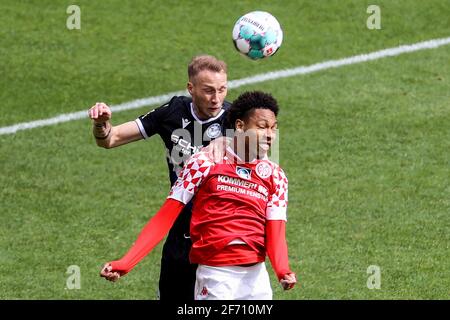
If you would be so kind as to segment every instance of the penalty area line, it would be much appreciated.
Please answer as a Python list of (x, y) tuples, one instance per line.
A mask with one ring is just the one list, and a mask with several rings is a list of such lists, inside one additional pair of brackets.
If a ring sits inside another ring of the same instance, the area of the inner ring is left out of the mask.
[[(450, 44), (450, 37), (447, 38), (433, 39), (409, 45), (403, 45), (395, 47), (335, 60), (331, 60), (318, 63), (307, 66), (301, 66), (293, 68), (269, 72), (235, 80), (228, 81), (228, 89), (235, 89), (244, 86), (283, 78), (312, 73), (333, 68), (376, 60), (383, 58), (396, 56), (417, 51), (436, 48)], [(19, 131), (41, 127), (54, 125), (79, 119), (88, 118), (87, 109), (85, 110), (63, 114), (50, 118), (20, 123), (13, 125), (0, 128), (0, 135), (13, 134)], [(147, 106), (160, 105), (166, 102), (172, 97), (176, 95), (187, 95), (187, 90), (172, 92), (156, 96), (139, 99), (111, 106), (112, 112), (117, 112), (139, 108)]]

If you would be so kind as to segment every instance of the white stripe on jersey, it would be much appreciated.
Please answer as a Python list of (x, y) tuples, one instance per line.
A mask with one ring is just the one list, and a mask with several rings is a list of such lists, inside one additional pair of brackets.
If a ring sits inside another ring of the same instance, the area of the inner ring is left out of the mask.
[(282, 220), (287, 221), (286, 207), (267, 207), (266, 212), (266, 220)]
[(142, 122), (138, 117), (135, 121), (137, 124), (141, 133), (144, 138), (145, 139), (149, 138), (148, 137), (144, 128)]
[(181, 186), (174, 185), (171, 190), (170, 195), (167, 197), (171, 199), (177, 200), (185, 204), (189, 203), (195, 194), (192, 192), (187, 191), (184, 187), (179, 187)]

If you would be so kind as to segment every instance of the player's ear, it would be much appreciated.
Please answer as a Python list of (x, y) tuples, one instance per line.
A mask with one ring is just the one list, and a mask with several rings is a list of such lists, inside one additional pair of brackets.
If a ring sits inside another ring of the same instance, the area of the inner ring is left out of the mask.
[(238, 118), (235, 122), (236, 131), (239, 132), (239, 133), (244, 131), (244, 121), (243, 121), (239, 119)]
[(190, 95), (192, 96), (193, 87), (193, 83), (189, 81), (187, 84), (187, 89)]

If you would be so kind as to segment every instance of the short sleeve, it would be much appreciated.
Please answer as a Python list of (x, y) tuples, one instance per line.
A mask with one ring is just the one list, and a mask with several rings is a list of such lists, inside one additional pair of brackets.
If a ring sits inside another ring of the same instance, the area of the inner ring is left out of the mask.
[(177, 180), (171, 189), (170, 193), (168, 198), (174, 199), (186, 204), (191, 200), (197, 191), (202, 182), (208, 175), (212, 166), (214, 165), (214, 162), (210, 160), (206, 152), (198, 152), (191, 157), (186, 163), (180, 173)]
[(272, 177), (273, 185), (272, 192), (269, 196), (269, 200), (267, 205), (266, 214), (266, 220), (282, 220), (286, 221), (287, 217), (286, 212), (287, 212), (288, 196), (288, 180), (282, 169), (279, 167), (275, 167)]
[(159, 127), (167, 117), (169, 110), (170, 101), (169, 102), (151, 111), (146, 114), (140, 116), (135, 120), (143, 137), (146, 139), (159, 132)]

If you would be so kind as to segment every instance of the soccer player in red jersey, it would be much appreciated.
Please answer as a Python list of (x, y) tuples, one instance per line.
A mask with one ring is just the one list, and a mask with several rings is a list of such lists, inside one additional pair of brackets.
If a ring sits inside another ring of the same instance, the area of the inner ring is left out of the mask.
[(184, 166), (166, 201), (158, 212), (145, 226), (135, 243), (122, 259), (105, 264), (100, 275), (111, 281), (115, 281), (127, 273), (162, 240), (185, 205), (193, 198), (193, 205), (190, 232), (193, 245), (190, 252), (190, 261), (199, 265), (196, 273), (195, 296), (196, 300), (209, 299), (272, 299), (272, 292), (268, 274), (265, 267), (265, 258), (267, 254), (283, 289), (290, 289), (296, 284), (296, 277), (289, 267), (285, 234), (288, 182), (282, 169), (267, 158), (267, 154), (276, 136), (278, 107), (276, 100), (271, 95), (258, 91), (244, 93), (237, 98), (229, 109), (228, 120), (235, 129), (232, 145), (226, 149), (222, 162), (216, 163), (211, 158), (210, 153), (203, 151), (194, 154)]

